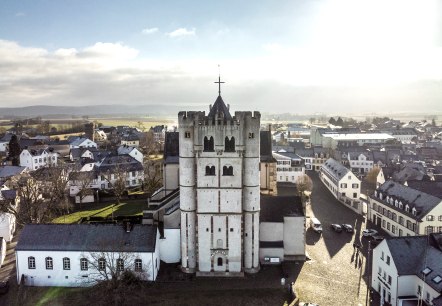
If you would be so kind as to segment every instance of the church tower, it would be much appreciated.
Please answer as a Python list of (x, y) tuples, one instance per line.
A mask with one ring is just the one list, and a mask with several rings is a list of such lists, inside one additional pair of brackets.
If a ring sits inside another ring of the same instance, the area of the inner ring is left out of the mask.
[(234, 117), (230, 113), (229, 106), (225, 104), (221, 96), (221, 83), (218, 79), (219, 95), (206, 117), (205, 112), (178, 112), (179, 128), (179, 157), (180, 189), (182, 271), (208, 276), (213, 275), (242, 276), (244, 272), (253, 273), (259, 271), (259, 221), (260, 203), (259, 170), (260, 148), (260, 112), (235, 112)]

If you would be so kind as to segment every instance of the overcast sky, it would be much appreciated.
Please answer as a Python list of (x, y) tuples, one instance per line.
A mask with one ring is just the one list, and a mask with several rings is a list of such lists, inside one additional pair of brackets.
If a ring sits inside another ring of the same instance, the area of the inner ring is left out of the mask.
[(226, 1), (114, 1), (0, 0), (0, 107), (10, 107), (34, 105), (149, 104), (200, 105), (205, 108), (216, 100), (217, 92), (218, 63), (224, 83), (222, 89), (223, 100), (235, 110), (253, 110), (300, 113), (421, 112), (442, 113), (442, 0), (384, 0)]

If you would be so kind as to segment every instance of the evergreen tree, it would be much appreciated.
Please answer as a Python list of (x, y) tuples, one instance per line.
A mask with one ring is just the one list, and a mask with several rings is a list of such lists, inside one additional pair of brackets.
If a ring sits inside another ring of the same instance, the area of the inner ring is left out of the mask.
[(333, 125), (336, 125), (336, 121), (332, 116), (329, 120), (329, 123)]
[(10, 140), (9, 145), (9, 152), (8, 156), (11, 161), (13, 166), (19, 166), (19, 158), (21, 151), (20, 145), (19, 144), (18, 139), (16, 135), (13, 135)]
[(340, 117), (339, 116), (336, 122), (336, 125), (341, 126), (345, 125), (344, 124), (344, 122), (342, 118)]

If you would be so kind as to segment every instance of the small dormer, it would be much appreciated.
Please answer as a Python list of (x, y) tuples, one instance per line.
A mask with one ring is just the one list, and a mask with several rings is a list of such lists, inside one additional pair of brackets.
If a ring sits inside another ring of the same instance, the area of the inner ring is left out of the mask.
[(376, 190), (374, 193), (375, 198), (376, 197), (378, 197), (378, 192)]
[(413, 207), (412, 209), (412, 213), (415, 217), (417, 215), (417, 211), (415, 207)]
[(386, 202), (389, 203), (390, 201), (390, 197), (388, 195), (386, 198)]
[(393, 205), (394, 204), (394, 200), (392, 196), (390, 199), (390, 204)]
[(397, 198), (394, 202), (395, 207), (398, 207), (398, 201)]
[(383, 197), (383, 196), (381, 192), (379, 194), (379, 199), (381, 199), (382, 201)]
[(399, 201), (399, 208), (402, 209), (403, 209), (403, 205), (402, 201)]
[(410, 211), (410, 208), (408, 204), (406, 204), (405, 207), (405, 211), (408, 212)]

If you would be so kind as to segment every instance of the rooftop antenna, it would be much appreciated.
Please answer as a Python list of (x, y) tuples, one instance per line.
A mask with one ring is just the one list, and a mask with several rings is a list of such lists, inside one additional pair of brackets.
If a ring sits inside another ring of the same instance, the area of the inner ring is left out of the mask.
[(213, 82), (216, 83), (219, 85), (219, 89), (218, 93), (219, 91), (219, 96), (221, 96), (221, 84), (226, 82), (221, 82), (220, 79), (220, 65), (218, 64), (219, 75), (219, 79), (218, 82)]

